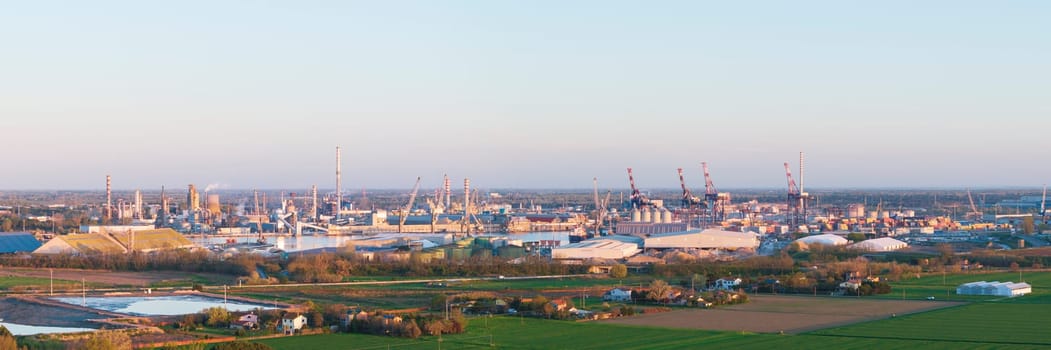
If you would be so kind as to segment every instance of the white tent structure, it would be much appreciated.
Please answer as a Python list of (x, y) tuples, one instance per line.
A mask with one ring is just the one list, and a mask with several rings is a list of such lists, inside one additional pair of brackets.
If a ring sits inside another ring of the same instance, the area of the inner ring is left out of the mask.
[(1028, 294), (1032, 292), (1031, 286), (1027, 283), (1023, 282), (1018, 283), (993, 281), (993, 282), (980, 281), (963, 284), (957, 287), (957, 294), (962, 295), (986, 295), (1012, 297)]
[(580, 242), (554, 248), (551, 253), (553, 259), (590, 259), (594, 258), (611, 259), (623, 259), (637, 254), (641, 252), (637, 243), (627, 242), (621, 240), (600, 238)]
[(862, 241), (850, 246), (851, 248), (865, 251), (876, 252), (888, 252), (905, 248), (909, 245), (902, 241), (893, 238), (885, 237)]
[(800, 238), (795, 241), (798, 242), (803, 243), (807, 246), (817, 244), (829, 246), (835, 246), (846, 245), (849, 241), (844, 238), (834, 234), (821, 234), (819, 235), (814, 235)]

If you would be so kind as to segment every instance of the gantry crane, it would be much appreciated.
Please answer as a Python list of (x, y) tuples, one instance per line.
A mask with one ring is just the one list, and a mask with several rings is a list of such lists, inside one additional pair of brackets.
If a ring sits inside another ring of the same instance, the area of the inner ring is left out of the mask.
[(404, 225), (410, 213), (416, 197), (417, 195), (421, 179), (422, 178), (418, 177), (414, 186), (411, 192), (409, 200), (407, 204), (402, 211), (399, 219), (398, 232), (402, 234)]
[(652, 204), (651, 200), (644, 195), (637, 189), (633, 176), (632, 168), (627, 168), (631, 190), (630, 200), (633, 208), (641, 208), (653, 205)]
[(784, 163), (788, 185), (788, 189), (786, 201), (788, 212), (786, 216), (786, 222), (793, 230), (797, 229), (799, 225), (805, 223), (805, 202), (795, 181), (792, 176), (790, 167), (788, 162)]
[(682, 190), (681, 204), (684, 209), (690, 209), (694, 207), (699, 206), (703, 204), (702, 200), (698, 197), (694, 196), (688, 188), (685, 183), (683, 172), (683, 168), (678, 168), (677, 170)]
[(702, 162), (702, 168), (705, 179), (705, 201), (708, 203), (709, 217), (713, 223), (722, 221), (725, 217), (725, 208), (729, 205), (730, 199), (730, 193), (722, 193), (718, 192), (710, 175), (709, 169), (706, 162)]

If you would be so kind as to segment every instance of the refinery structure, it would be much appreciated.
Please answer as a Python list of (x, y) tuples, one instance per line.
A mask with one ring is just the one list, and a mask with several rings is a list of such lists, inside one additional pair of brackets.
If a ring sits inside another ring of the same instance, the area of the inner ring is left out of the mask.
[[(853, 247), (873, 252), (905, 249), (911, 245), (958, 240), (980, 230), (1015, 230), (1047, 223), (1046, 194), (1001, 202), (1016, 207), (1015, 214), (987, 205), (983, 194), (976, 202), (968, 189), (965, 205), (954, 204), (953, 215), (935, 214), (925, 208), (906, 207), (899, 201), (896, 209), (882, 198), (855, 202), (838, 200), (834, 193), (811, 194), (805, 189), (804, 154), (800, 152), (796, 177), (790, 162), (783, 162), (786, 179), (784, 189), (763, 194), (735, 194), (717, 189), (708, 162), (699, 162), (694, 169), (701, 174), (705, 188), (696, 195), (687, 181), (688, 168), (676, 168), (678, 191), (645, 191), (637, 185), (635, 170), (627, 168), (627, 191), (599, 190), (599, 180), (593, 177), (590, 193), (553, 195), (554, 200), (537, 194), (480, 190), (464, 177), (462, 191), (453, 189), (454, 178), (442, 173), (429, 187), (420, 175), (408, 191), (352, 192), (344, 190), (341, 147), (336, 147), (334, 189), (321, 191), (317, 185), (301, 191), (248, 190), (224, 190), (215, 185), (187, 184), (183, 195), (162, 186), (158, 194), (139, 190), (113, 193), (114, 176), (106, 175), (105, 198), (94, 207), (91, 224), (81, 226), (76, 237), (58, 237), (56, 242), (45, 244), (47, 252), (82, 251), (70, 242), (91, 242), (102, 251), (132, 251), (136, 245), (119, 241), (139, 237), (132, 232), (164, 232), (152, 240), (161, 241), (176, 233), (199, 238), (202, 246), (218, 241), (230, 244), (215, 249), (239, 248), (278, 254), (283, 246), (273, 244), (282, 237), (352, 237), (357, 247), (390, 248), (407, 245), (419, 248), (482, 239), (496, 256), (501, 250), (517, 252), (511, 255), (538, 254), (557, 259), (624, 258), (640, 254), (658, 256), (669, 250), (732, 252), (736, 254), (769, 254), (794, 242), (801, 247), (817, 245), (847, 245), (852, 234)], [(566, 239), (536, 235), (543, 232), (557, 233)], [(173, 240), (169, 246), (188, 247), (182, 240)], [(668, 188), (670, 170), (662, 183)], [(648, 184), (653, 174), (642, 175)]]

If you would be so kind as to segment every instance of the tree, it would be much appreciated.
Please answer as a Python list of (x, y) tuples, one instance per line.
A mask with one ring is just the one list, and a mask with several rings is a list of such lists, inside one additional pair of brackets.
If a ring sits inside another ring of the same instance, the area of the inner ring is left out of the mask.
[(100, 331), (92, 333), (94, 334), (76, 348), (87, 350), (128, 350), (132, 349), (132, 343), (130, 337), (125, 333), (118, 331)]
[(206, 319), (205, 323), (207, 326), (214, 327), (226, 325), (230, 319), (230, 315), (229, 311), (224, 308), (220, 307), (211, 307), (204, 311)]
[(11, 335), (0, 335), (0, 350), (18, 350), (17, 340)]
[(611, 267), (609, 274), (610, 278), (625, 278), (628, 273), (626, 265), (622, 264), (616, 264)]
[(856, 242), (864, 241), (866, 236), (862, 233), (849, 233), (846, 238), (851, 241)]
[(315, 311), (311, 313), (311, 326), (317, 328), (323, 327), (325, 322), (324, 315), (320, 312)]
[(708, 278), (705, 274), (696, 274), (696, 273), (691, 276), (691, 287), (696, 289), (698, 285), (702, 291), (707, 286)]
[(414, 339), (419, 337), (422, 333), (422, 332), (414, 320), (408, 319), (403, 321), (403, 329), (401, 333), (402, 337), (410, 338)]
[(647, 295), (648, 298), (656, 302), (662, 302), (668, 299), (668, 295), (671, 289), (670, 285), (666, 281), (662, 280), (655, 280), (651, 282), (650, 289)]
[(13, 334), (5, 327), (1, 325), (0, 326), (0, 336), (13, 337)]

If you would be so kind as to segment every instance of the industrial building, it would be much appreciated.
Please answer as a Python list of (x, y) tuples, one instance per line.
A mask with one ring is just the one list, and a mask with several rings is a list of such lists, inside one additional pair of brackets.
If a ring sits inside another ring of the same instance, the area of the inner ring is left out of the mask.
[(7, 232), (5, 233), (0, 233), (0, 254), (8, 254), (15, 253), (32, 252), (40, 247), (41, 243), (36, 239), (32, 233), (24, 232)]
[(875, 252), (886, 252), (898, 250), (908, 247), (908, 244), (902, 241), (888, 237), (883, 237), (881, 238), (871, 239), (856, 243), (850, 246), (850, 248), (866, 251)]
[(834, 234), (821, 234), (819, 235), (813, 235), (805, 237), (800, 238), (795, 241), (796, 242), (802, 243), (808, 246), (817, 244), (821, 245), (832, 246), (839, 246), (848, 244), (850, 242), (844, 238)]
[(685, 231), (652, 236), (644, 240), (644, 247), (647, 249), (666, 249), (683, 248), (706, 249), (725, 249), (732, 250), (748, 248), (754, 249), (759, 246), (760, 242), (757, 235), (752, 232), (741, 232), (727, 231), (716, 229), (707, 229), (705, 230), (695, 229)]
[(1010, 297), (1021, 296), (1032, 292), (1031, 285), (1024, 282), (1017, 283), (992, 281), (994, 282), (979, 281), (963, 284), (957, 287), (957, 294), (962, 295), (986, 295)]
[(610, 236), (583, 241), (554, 248), (551, 250), (552, 258), (557, 259), (623, 259), (640, 253), (639, 244), (643, 239), (627, 236)]
[(636, 208), (631, 211), (631, 222), (618, 222), (615, 229), (617, 234), (624, 235), (648, 235), (670, 233), (686, 231), (688, 227), (687, 223), (679, 222), (674, 219), (673, 212), (662, 208), (654, 208), (652, 211), (648, 208), (638, 209)]
[(147, 253), (155, 251), (194, 248), (195, 244), (177, 232), (171, 229), (158, 229), (142, 231), (130, 231), (114, 233), (94, 233), (63, 235), (57, 236), (42, 245), (32, 253), (37, 254), (79, 254), (83, 255), (100, 254), (120, 254), (135, 251)]

